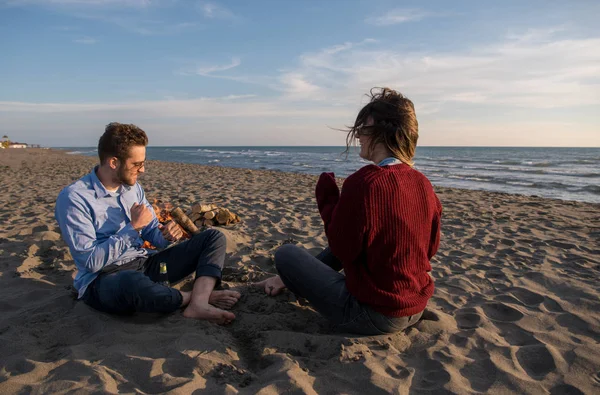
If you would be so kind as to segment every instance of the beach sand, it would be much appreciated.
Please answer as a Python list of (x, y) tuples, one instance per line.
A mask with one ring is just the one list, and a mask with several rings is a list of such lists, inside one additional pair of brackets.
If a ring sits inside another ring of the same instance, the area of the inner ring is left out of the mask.
[[(242, 223), (222, 228), (229, 242), (224, 279), (225, 287), (241, 290), (243, 296), (233, 311), (238, 317), (232, 325), (222, 326), (186, 319), (178, 312), (168, 316), (140, 314), (125, 318), (100, 313), (71, 297), (74, 264), (60, 236), (53, 212), (56, 196), (63, 187), (90, 171), (97, 159), (65, 154), (57, 150), (0, 150), (0, 394), (13, 393), (226, 393), (271, 394), (292, 392), (313, 394), (502, 393), (561, 394), (600, 393), (600, 308), (598, 279), (600, 272), (600, 205), (467, 190), (435, 188), (444, 206), (441, 246), (432, 263), (436, 289), (424, 319), (408, 331), (391, 335), (365, 337), (336, 333), (311, 307), (288, 292), (273, 299), (248, 286), (274, 272), (273, 255), (278, 246), (289, 242), (305, 247), (314, 255), (327, 244), (313, 194), (316, 176), (151, 161), (141, 182), (149, 199), (158, 198), (186, 208), (197, 202), (218, 204), (240, 215)], [(192, 280), (187, 280), (180, 287), (188, 290)]]

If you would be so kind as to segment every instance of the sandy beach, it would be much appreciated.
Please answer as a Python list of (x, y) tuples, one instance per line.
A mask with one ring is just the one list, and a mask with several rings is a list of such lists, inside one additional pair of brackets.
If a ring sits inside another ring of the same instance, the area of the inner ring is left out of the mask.
[[(309, 305), (288, 292), (272, 299), (250, 285), (274, 272), (273, 254), (282, 243), (295, 243), (316, 254), (327, 244), (314, 198), (315, 176), (277, 172), (150, 161), (141, 182), (149, 199), (159, 198), (186, 209), (195, 203), (213, 203), (239, 214), (241, 223), (219, 228), (229, 239), (223, 286), (241, 291), (242, 298), (233, 311), (238, 318), (231, 325), (221, 326), (182, 318), (182, 314), (118, 317), (97, 312), (72, 297), (73, 261), (61, 237), (53, 214), (56, 195), (65, 186), (90, 171), (98, 159), (49, 150), (0, 150), (0, 393), (209, 393), (276, 394), (280, 393), (335, 394), (481, 393), (558, 394), (600, 393), (600, 205), (478, 191), (436, 188), (444, 208), (441, 246), (432, 263), (436, 290), (422, 321), (405, 332), (385, 336), (363, 337), (335, 332)], [(177, 286), (187, 290), (191, 285), (191, 278)]]

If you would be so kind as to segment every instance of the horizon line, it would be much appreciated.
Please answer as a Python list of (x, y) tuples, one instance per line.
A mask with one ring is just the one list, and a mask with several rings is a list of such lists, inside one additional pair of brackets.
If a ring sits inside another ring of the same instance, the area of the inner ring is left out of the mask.
[[(221, 147), (229, 147), (233, 148), (248, 147), (278, 147), (282, 148), (305, 147), (326, 147), (345, 148), (345, 145), (148, 145), (147, 148), (161, 148), (184, 147), (204, 147), (208, 148)], [(422, 145), (415, 148), (422, 148), (589, 148), (593, 149), (596, 148), (600, 149), (600, 146), (490, 146), (465, 146), (455, 145), (457, 146), (449, 145)], [(65, 148), (97, 148), (97, 146), (49, 146), (48, 148), (60, 149)]]

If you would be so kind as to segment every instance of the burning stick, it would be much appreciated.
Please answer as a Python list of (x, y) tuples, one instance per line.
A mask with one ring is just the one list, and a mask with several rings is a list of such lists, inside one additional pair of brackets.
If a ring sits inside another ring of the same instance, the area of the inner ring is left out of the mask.
[(186, 231), (192, 235), (199, 233), (201, 231), (197, 227), (183, 211), (179, 207), (175, 207), (170, 213), (173, 218), (177, 223), (180, 226)]

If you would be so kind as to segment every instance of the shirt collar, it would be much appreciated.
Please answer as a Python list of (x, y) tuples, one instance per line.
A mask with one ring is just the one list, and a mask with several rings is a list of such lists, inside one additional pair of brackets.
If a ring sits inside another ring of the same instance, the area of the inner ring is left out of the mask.
[[(99, 167), (100, 166), (95, 166), (91, 172), (90, 176), (93, 188), (94, 189), (96, 198), (106, 197), (108, 195), (112, 195), (112, 193), (108, 191), (99, 179), (96, 173)], [(121, 193), (128, 191), (132, 188), (122, 183), (120, 189)]]
[(387, 157), (380, 162), (379, 161), (378, 166), (383, 166), (400, 164), (403, 162), (394, 157)]

